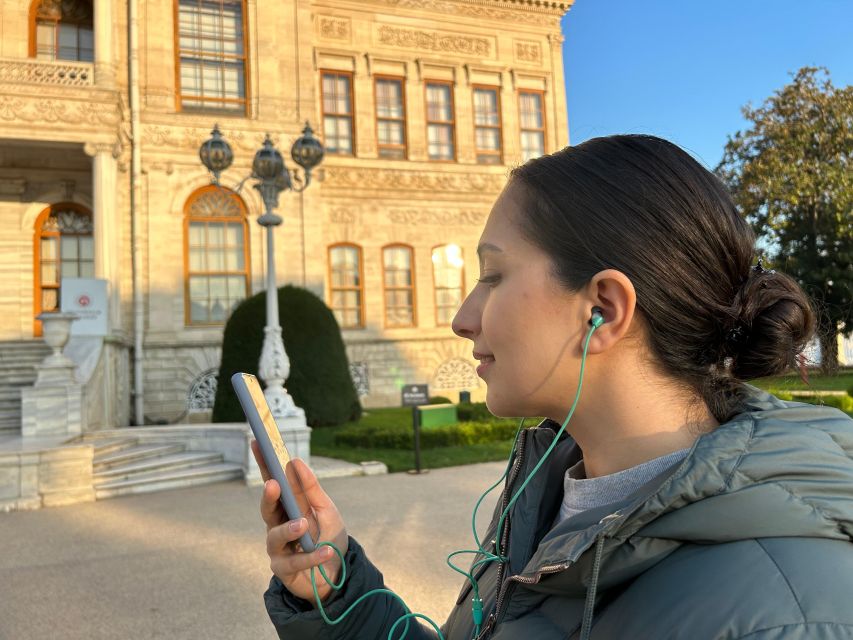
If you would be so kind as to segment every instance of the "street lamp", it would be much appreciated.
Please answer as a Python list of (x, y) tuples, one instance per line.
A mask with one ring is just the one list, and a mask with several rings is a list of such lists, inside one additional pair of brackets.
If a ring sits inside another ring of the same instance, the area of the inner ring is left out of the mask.
[[(294, 143), (291, 150), (292, 159), (304, 169), (304, 181), (295, 170), (292, 178), (279, 151), (274, 146), (268, 134), (253, 160), (252, 173), (239, 183), (235, 191), (239, 193), (246, 181), (251, 178), (259, 181), (252, 186), (260, 192), (266, 210), (258, 219), (258, 223), (266, 228), (267, 250), (266, 291), (266, 322), (262, 352), (259, 365), (259, 375), (266, 384), (264, 394), (274, 418), (300, 418), (304, 422), (304, 411), (296, 406), (284, 386), (290, 372), (290, 363), (284, 347), (279, 321), (273, 229), (282, 223), (282, 218), (275, 213), (280, 192), (286, 190), (301, 192), (310, 185), (311, 171), (323, 160), (324, 148), (315, 136), (307, 121), (301, 136)], [(211, 138), (202, 144), (199, 151), (200, 160), (213, 176), (213, 183), (219, 186), (220, 176), (233, 162), (233, 152), (215, 124)]]

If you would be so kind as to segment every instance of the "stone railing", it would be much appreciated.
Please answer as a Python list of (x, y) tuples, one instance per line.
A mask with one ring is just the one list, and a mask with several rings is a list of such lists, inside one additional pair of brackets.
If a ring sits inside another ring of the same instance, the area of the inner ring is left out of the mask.
[(94, 74), (94, 67), (92, 63), (66, 61), (55, 62), (29, 59), (16, 59), (0, 58), (0, 82), (13, 82), (45, 84), (67, 86), (93, 86)]

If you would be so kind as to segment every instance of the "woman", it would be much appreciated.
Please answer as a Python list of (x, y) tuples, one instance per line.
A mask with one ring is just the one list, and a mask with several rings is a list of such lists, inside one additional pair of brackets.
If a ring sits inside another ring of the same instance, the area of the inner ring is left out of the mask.
[[(598, 138), (516, 168), (489, 216), (478, 248), (482, 276), (453, 321), (454, 332), (472, 341), (491, 412), (499, 416), (548, 416), (538, 427), (521, 431), (503, 496), (485, 540), (491, 540), (500, 521), (500, 540), (483, 550), (472, 581), (467, 581), (442, 632), (448, 640), (538, 638), (724, 639), (853, 638), (853, 421), (838, 410), (779, 400), (743, 382), (791, 368), (814, 331), (815, 318), (808, 300), (793, 279), (755, 263), (754, 237), (719, 181), (678, 147), (649, 135)], [(340, 562), (328, 546), (305, 554), (290, 545), (305, 531), (305, 519), (284, 523), (275, 481), (264, 487), (261, 506), (274, 578), (264, 598), (280, 638), (384, 638), (406, 610), (398, 600), (383, 594), (367, 598), (336, 626), (327, 625), (316, 607), (308, 569), (323, 563), (332, 582), (340, 575)], [(345, 556), (349, 578), (338, 593), (317, 575), (318, 594), (326, 616), (336, 619), (367, 591), (383, 587), (381, 575), (346, 531), (339, 513), (305, 465), (297, 465), (321, 527), (320, 539), (334, 542)], [(573, 404), (583, 370), (583, 387), (566, 430), (535, 475), (531, 474), (552, 444)], [(435, 638), (437, 632), (412, 620), (405, 638)], [(478, 626), (470, 599), (477, 586), (484, 618)], [(398, 623), (393, 638), (404, 637)]]

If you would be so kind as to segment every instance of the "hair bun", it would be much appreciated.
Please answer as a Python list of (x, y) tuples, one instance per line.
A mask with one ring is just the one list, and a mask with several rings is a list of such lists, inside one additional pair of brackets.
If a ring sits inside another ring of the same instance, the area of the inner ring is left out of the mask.
[[(737, 379), (746, 380), (779, 374), (797, 365), (797, 356), (813, 337), (816, 323), (815, 314), (808, 299), (796, 281), (784, 273), (764, 269), (759, 261), (758, 265), (752, 268), (739, 294), (742, 309), (738, 325), (726, 335), (727, 344), (738, 342), (731, 367), (731, 374)], [(739, 329), (745, 326), (745, 331)]]

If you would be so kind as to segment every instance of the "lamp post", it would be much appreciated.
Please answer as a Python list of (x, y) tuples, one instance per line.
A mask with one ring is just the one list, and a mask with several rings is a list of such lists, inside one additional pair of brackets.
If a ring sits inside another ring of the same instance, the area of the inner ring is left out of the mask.
[[(249, 177), (258, 181), (252, 186), (259, 191), (266, 210), (258, 219), (258, 223), (266, 229), (267, 251), (266, 280), (266, 323), (259, 367), (259, 375), (265, 383), (264, 395), (280, 428), (284, 422), (294, 418), (305, 424), (304, 411), (295, 405), (284, 384), (290, 374), (290, 363), (283, 343), (279, 321), (273, 229), (282, 223), (282, 218), (275, 213), (281, 191), (288, 190), (301, 192), (310, 185), (312, 169), (322, 161), (325, 149), (315, 136), (307, 121), (301, 136), (291, 147), (291, 158), (304, 169), (304, 181), (295, 170), (292, 178), (285, 165), (281, 153), (275, 148), (268, 133), (262, 147), (255, 155), (250, 176), (241, 181), (235, 190), (238, 194)], [(221, 173), (233, 163), (233, 152), (216, 125), (213, 130), (211, 138), (202, 144), (199, 154), (202, 163), (213, 174), (213, 183), (218, 186)]]

